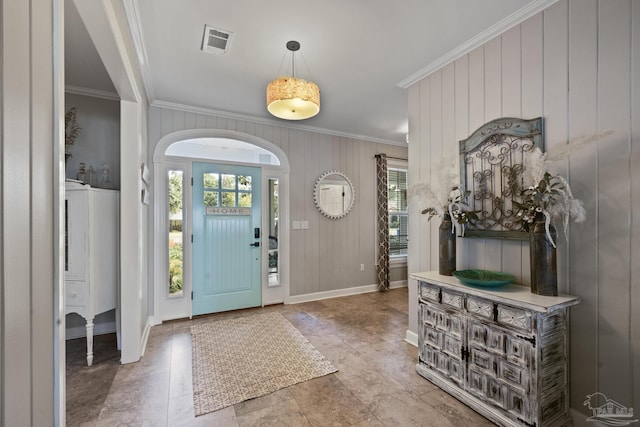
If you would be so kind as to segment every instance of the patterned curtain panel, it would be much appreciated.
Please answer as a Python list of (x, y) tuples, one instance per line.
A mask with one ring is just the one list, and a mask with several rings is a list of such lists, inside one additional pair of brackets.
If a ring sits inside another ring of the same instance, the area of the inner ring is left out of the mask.
[(389, 224), (388, 205), (387, 158), (386, 154), (382, 153), (375, 156), (376, 160), (377, 184), (377, 222), (378, 242), (377, 277), (379, 290), (384, 291), (389, 289)]

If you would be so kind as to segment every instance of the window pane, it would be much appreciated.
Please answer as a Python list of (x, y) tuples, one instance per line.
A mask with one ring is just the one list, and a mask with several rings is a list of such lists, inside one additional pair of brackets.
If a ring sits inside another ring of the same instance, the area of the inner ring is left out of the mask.
[(169, 283), (169, 295), (176, 296), (182, 294), (183, 278), (183, 243), (182, 235), (183, 213), (182, 209), (183, 195), (183, 172), (178, 170), (169, 170), (168, 175), (169, 224), (168, 237)]
[[(236, 196), (235, 192), (222, 192), (222, 206), (225, 207), (236, 207)], [(223, 186), (224, 184), (224, 177), (223, 179)]]
[(388, 189), (389, 211), (392, 212), (407, 212), (407, 202), (406, 198), (407, 194), (407, 170), (392, 169), (388, 169)]
[(269, 286), (274, 286), (279, 285), (279, 263), (278, 224), (279, 207), (278, 184), (278, 180), (274, 178), (269, 178), (269, 203), (268, 236), (269, 240), (268, 249), (268, 282)]
[(390, 256), (394, 256), (407, 255), (407, 251), (408, 245), (407, 241), (408, 223), (408, 216), (405, 214), (392, 214), (389, 218), (389, 228), (390, 250)]
[(252, 187), (252, 178), (251, 176), (247, 176), (239, 175), (238, 178), (238, 189), (241, 190), (251, 191)]
[(239, 193), (238, 195), (239, 199), (238, 204), (239, 207), (251, 207), (251, 193)]
[(230, 189), (235, 190), (236, 186), (236, 176), (231, 174), (222, 174), (222, 188), (225, 189)]
[(206, 188), (217, 189), (219, 186), (219, 176), (218, 174), (210, 173), (204, 173), (203, 178), (204, 187)]
[(218, 199), (218, 192), (212, 191), (204, 191), (204, 206), (207, 207), (215, 207), (219, 206)]
[(407, 178), (408, 172), (406, 169), (394, 168), (388, 168), (388, 199), (389, 221), (389, 236), (390, 256), (407, 256), (407, 251), (408, 220), (407, 211)]

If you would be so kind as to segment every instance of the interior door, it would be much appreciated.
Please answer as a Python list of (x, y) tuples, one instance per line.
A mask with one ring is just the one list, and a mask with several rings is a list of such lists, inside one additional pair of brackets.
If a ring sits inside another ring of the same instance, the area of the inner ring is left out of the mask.
[(193, 169), (193, 298), (192, 311), (193, 315), (217, 312), (257, 306), (261, 305), (261, 188), (261, 168), (193, 162)]

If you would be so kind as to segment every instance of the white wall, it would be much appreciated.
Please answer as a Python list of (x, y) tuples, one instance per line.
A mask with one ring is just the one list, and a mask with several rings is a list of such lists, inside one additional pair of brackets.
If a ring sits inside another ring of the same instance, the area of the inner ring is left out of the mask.
[[(568, 177), (576, 197), (584, 201), (588, 214), (587, 223), (572, 225), (570, 243), (560, 238), (558, 250), (558, 279), (560, 291), (580, 296), (583, 302), (571, 310), (571, 409), (587, 413), (582, 403), (587, 394), (599, 391), (628, 407), (640, 408), (640, 222), (637, 218), (640, 208), (640, 2), (633, 0), (563, 0), (411, 86), (409, 93), (410, 137), (409, 169), (411, 182), (428, 181), (436, 159), (444, 150), (457, 152), (458, 142), (486, 122), (502, 116), (530, 118), (544, 116), (546, 147), (551, 150), (573, 138), (611, 129), (616, 133), (582, 149), (568, 160), (554, 164), (554, 172)], [(529, 283), (529, 243), (484, 239), (458, 239), (458, 268), (486, 268), (514, 273), (524, 284)], [(429, 224), (424, 216), (411, 212), (409, 272), (437, 269), (437, 223)], [(416, 288), (411, 284), (410, 306), (417, 307)], [(417, 331), (417, 313), (411, 312), (410, 330)]]
[[(291, 230), (290, 236), (290, 291), (292, 296), (376, 284), (375, 264), (376, 216), (375, 199), (375, 154), (382, 152), (394, 157), (407, 158), (407, 148), (269, 125), (230, 119), (199, 113), (166, 108), (151, 107), (149, 118), (149, 153), (153, 152), (155, 146), (162, 137), (172, 132), (190, 129), (221, 129), (237, 131), (262, 138), (280, 147), (287, 155), (291, 166), (290, 177), (290, 220), (309, 220), (309, 230)], [(345, 217), (338, 220), (331, 220), (320, 214), (314, 204), (313, 192), (316, 179), (326, 170), (337, 170), (346, 174), (355, 186), (356, 200), (353, 210)], [(391, 281), (406, 280), (406, 268), (392, 269)], [(365, 272), (360, 272), (360, 264), (365, 264)]]
[[(73, 145), (69, 146), (69, 151), (72, 155), (67, 162), (66, 169), (66, 177), (75, 179), (81, 162), (85, 163), (87, 168), (92, 165), (97, 174), (98, 182), (101, 178), (102, 163), (106, 162), (110, 169), (110, 179), (113, 189), (120, 189), (120, 106), (118, 100), (110, 100), (68, 93), (65, 96), (65, 111), (75, 106), (77, 110), (76, 118), (81, 129)], [(104, 187), (99, 183), (93, 186)]]

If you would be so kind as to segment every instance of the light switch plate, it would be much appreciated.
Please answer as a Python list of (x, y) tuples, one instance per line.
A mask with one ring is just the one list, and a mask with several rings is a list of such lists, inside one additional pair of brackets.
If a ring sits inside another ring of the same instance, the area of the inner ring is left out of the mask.
[(300, 221), (300, 228), (303, 229), (308, 229), (309, 227), (309, 222), (306, 220), (302, 220), (304, 221)]
[(295, 230), (299, 230), (301, 227), (301, 222), (299, 221), (295, 221), (295, 219), (292, 223), (292, 228)]

